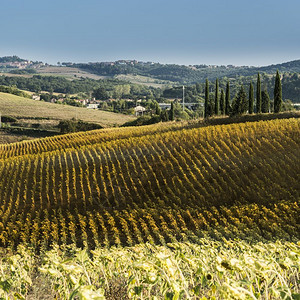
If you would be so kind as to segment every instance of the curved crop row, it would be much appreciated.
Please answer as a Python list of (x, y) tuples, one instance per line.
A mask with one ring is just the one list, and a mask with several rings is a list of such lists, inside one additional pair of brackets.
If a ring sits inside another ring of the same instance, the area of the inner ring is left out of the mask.
[[(196, 240), (206, 232), (215, 236), (265, 237), (269, 239), (275, 236), (290, 238), (299, 237), (299, 184), (300, 163), (299, 144), (299, 120), (292, 119), (179, 130), (153, 133), (153, 127), (144, 136), (130, 136), (114, 140), (108, 135), (106, 142), (89, 144), (96, 132), (92, 132), (88, 142), (77, 149), (59, 149), (59, 143), (48, 152), (39, 148), (40, 153), (9, 157), (0, 161), (0, 246), (15, 245), (21, 242), (30, 243), (39, 247), (46, 247), (52, 243), (75, 243), (79, 246), (86, 245), (90, 247), (117, 244), (133, 245), (140, 242), (163, 243), (178, 240)], [(33, 149), (43, 144), (45, 140), (38, 140), (30, 144)], [(69, 135), (74, 138), (73, 145), (78, 142), (75, 135)]]

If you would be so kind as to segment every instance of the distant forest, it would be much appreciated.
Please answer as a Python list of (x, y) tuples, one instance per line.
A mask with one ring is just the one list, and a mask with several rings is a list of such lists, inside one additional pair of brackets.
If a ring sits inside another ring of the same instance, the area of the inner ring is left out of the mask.
[(143, 86), (145, 85), (135, 84), (115, 79), (93, 80), (95, 79), (83, 78), (70, 81), (64, 77), (52, 76), (33, 75), (32, 77), (14, 77), (1, 75), (0, 78), (0, 86), (6, 86), (15, 87), (19, 89), (38, 93), (45, 91), (49, 93), (74, 94), (82, 93), (82, 97), (89, 97), (96, 91), (100, 89), (105, 89), (105, 94), (104, 98), (137, 98), (141, 97), (160, 98), (162, 94), (162, 90), (158, 88)]
[(96, 74), (104, 76), (113, 76), (121, 74), (129, 74), (146, 76), (162, 80), (166, 80), (184, 84), (194, 84), (198, 82), (203, 82), (207, 79), (212, 80), (225, 77), (236, 78), (242, 76), (251, 76), (259, 73), (275, 74), (277, 70), (282, 73), (300, 73), (300, 60), (296, 60), (290, 62), (262, 67), (249, 67), (245, 66), (239, 67), (228, 65), (230, 66), (214, 66), (200, 65), (188, 66), (172, 64), (148, 63), (137, 62), (125, 63), (104, 63), (72, 64), (72, 67), (77, 67), (83, 70)]
[[(163, 89), (145, 86), (115, 79), (96, 80), (85, 78), (77, 79), (71, 81), (62, 77), (34, 75), (30, 78), (20, 77), (0, 76), (0, 85), (5, 86), (15, 87), (22, 90), (26, 90), (38, 93), (44, 91), (49, 93), (76, 94), (82, 93), (81, 97), (87, 97), (94, 95), (96, 98), (104, 100), (109, 98), (120, 99), (140, 99), (138, 98), (154, 99), (161, 103), (168, 98), (176, 98), (181, 99), (182, 95), (182, 85), (178, 85), (174, 87)], [(282, 91), (284, 100), (290, 100), (295, 103), (300, 103), (300, 74), (283, 73), (282, 75)], [(219, 79), (220, 89), (224, 88), (229, 80), (232, 98), (235, 96), (241, 84), (247, 88), (251, 82), (255, 83), (257, 74), (250, 76), (237, 76), (233, 78), (224, 77)], [(204, 94), (205, 82), (197, 82), (199, 83), (186, 85), (185, 92), (185, 102), (203, 102)], [(272, 98), (275, 78), (275, 72), (271, 75), (265, 73), (261, 74), (262, 82), (262, 90), (267, 90)], [(211, 90), (213, 87), (213, 80), (211, 80)]]
[[(284, 100), (290, 100), (295, 103), (300, 103), (300, 60), (296, 60), (280, 64), (261, 67), (253, 67), (243, 66), (237, 67), (232, 65), (222, 66), (217, 66), (199, 65), (189, 66), (170, 64), (164, 64), (148, 62), (140, 62), (133, 60), (122, 60), (114, 62), (85, 63), (80, 64), (68, 63), (63, 63), (60, 65), (70, 66), (103, 76), (107, 76), (107, 79), (96, 80), (88, 78), (80, 78), (74, 80), (70, 80), (61, 76), (46, 76), (35, 74), (36, 69), (29, 68), (12, 70), (12, 72), (22, 75), (34, 75), (30, 77), (24, 76), (0, 76), (0, 85), (38, 93), (42, 92), (68, 94), (81, 94), (80, 97), (88, 97), (92, 96), (104, 100), (109, 98), (120, 99), (139, 99), (139, 98), (156, 100), (160, 102), (164, 101), (169, 98), (176, 98), (180, 99), (182, 96), (182, 84), (186, 87), (186, 93), (185, 98), (186, 102), (202, 102), (204, 97), (204, 87), (206, 78), (213, 83), (217, 78), (219, 79), (220, 89), (225, 89), (225, 86), (229, 80), (232, 98), (235, 96), (241, 84), (247, 88), (251, 82), (256, 82), (256, 78), (258, 71), (261, 75), (262, 85), (262, 90), (266, 90), (272, 97), (273, 93), (275, 74), (277, 70), (280, 72), (282, 83), (282, 92)], [(121, 74), (146, 76), (159, 80), (167, 80), (173, 84), (173, 87), (163, 88), (156, 88), (117, 79), (113, 77)], [(25, 60), (15, 56), (7, 56), (5, 57), (0, 57), (0, 63), (16, 62), (20, 62)]]
[[(294, 73), (295, 74), (285, 73), (282, 76), (282, 92), (284, 100), (290, 100), (295, 103), (300, 103), (300, 74)], [(237, 93), (242, 83), (247, 91), (248, 88), (251, 81), (255, 85), (257, 79), (257, 74), (252, 76), (241, 76), (234, 78), (228, 78), (226, 77), (219, 79), (219, 85), (220, 89), (225, 89), (227, 82), (229, 82), (230, 86), (231, 96), (234, 97)], [(186, 86), (185, 91), (185, 97), (187, 102), (193, 102), (197, 101), (197, 95), (204, 96), (205, 83), (200, 82), (202, 83), (198, 83)], [(262, 86), (262, 90), (266, 90), (270, 94), (272, 99), (274, 89), (275, 79), (275, 72), (273, 75), (261, 74)], [(163, 93), (163, 97), (168, 98), (182, 98), (182, 86), (165, 89)], [(211, 92), (213, 92), (214, 86), (214, 81), (211, 80), (210, 85)]]
[(20, 57), (13, 55), (15, 56), (8, 56), (0, 57), (0, 63), (18, 62), (26, 61), (24, 59), (18, 58)]

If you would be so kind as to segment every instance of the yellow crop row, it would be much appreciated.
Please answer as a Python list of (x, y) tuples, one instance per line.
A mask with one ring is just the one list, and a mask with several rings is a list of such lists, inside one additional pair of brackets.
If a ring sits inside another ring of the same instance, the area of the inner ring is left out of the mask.
[(272, 235), (297, 237), (300, 228), (296, 220), (299, 209), (298, 205), (300, 192), (298, 176), (300, 172), (299, 135), (300, 120), (290, 119), (199, 128), (182, 128), (182, 124), (159, 128), (158, 126), (97, 131), (39, 140), (2, 147), (0, 166), (0, 246), (15, 245), (21, 242), (30, 243), (40, 247), (46, 247), (53, 243), (72, 243), (94, 247), (100, 245), (122, 244), (131, 245), (144, 241), (163, 243), (170, 241), (197, 239), (204, 231), (215, 236), (221, 235), (230, 236), (234, 234), (246, 237), (250, 234), (272, 239)]

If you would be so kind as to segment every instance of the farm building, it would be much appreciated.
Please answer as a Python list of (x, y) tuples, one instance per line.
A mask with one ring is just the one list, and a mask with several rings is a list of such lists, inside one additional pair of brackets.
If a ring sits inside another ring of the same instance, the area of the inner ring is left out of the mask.
[(134, 108), (135, 114), (136, 116), (140, 115), (144, 115), (142, 114), (147, 110), (142, 106), (139, 105)]

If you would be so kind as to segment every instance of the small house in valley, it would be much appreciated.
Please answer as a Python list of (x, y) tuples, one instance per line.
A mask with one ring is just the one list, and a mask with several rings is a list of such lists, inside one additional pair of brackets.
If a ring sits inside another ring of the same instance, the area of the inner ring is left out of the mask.
[(138, 105), (138, 107), (137, 105), (134, 109), (136, 117), (137, 116), (143, 115), (146, 110), (143, 106)]

